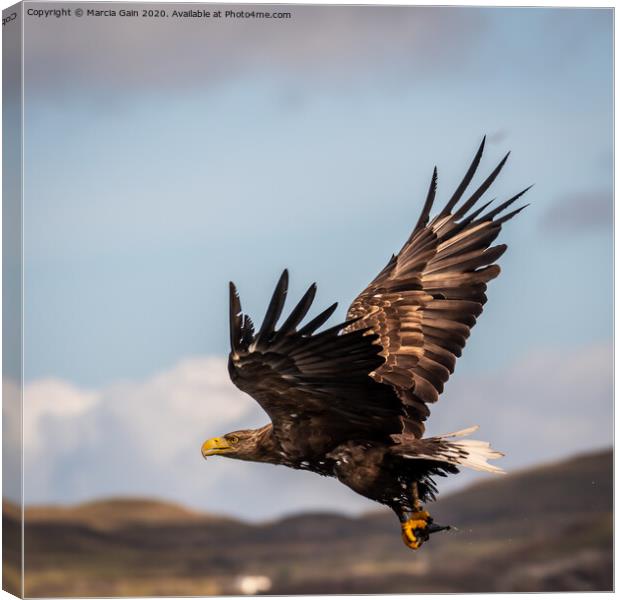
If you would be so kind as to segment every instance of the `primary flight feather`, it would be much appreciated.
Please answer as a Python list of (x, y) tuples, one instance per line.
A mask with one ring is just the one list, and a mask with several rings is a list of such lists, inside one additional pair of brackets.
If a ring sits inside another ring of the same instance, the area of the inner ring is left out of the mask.
[(492, 245), (505, 223), (525, 207), (508, 210), (529, 187), (494, 208), (478, 202), (504, 167), (508, 154), (471, 195), (464, 197), (483, 155), (484, 138), (465, 176), (442, 210), (431, 219), (437, 185), (436, 168), (418, 222), (405, 244), (350, 306), (345, 323), (319, 331), (335, 310), (336, 303), (302, 326), (315, 295), (316, 285), (311, 286), (279, 327), (288, 288), (288, 271), (282, 272), (258, 333), (248, 315), (243, 314), (235, 285), (230, 283), (230, 340), (229, 371), (232, 381), (260, 404), (272, 421), (260, 429), (236, 431), (203, 443), (202, 456), (220, 455), (238, 459), (279, 464), (335, 477), (359, 494), (391, 507), (400, 519), (403, 540), (410, 548), (418, 549), (431, 533), (447, 528), (436, 525), (421, 504), (436, 497), (434, 477), (458, 472), (460, 466), (491, 472), (503, 472), (487, 460), (502, 457), (485, 442), (462, 438), (475, 431), (475, 427), (437, 437), (423, 438), (429, 405), (438, 400), (486, 300), (487, 283), (500, 274), (496, 262), (506, 249), (505, 244)]

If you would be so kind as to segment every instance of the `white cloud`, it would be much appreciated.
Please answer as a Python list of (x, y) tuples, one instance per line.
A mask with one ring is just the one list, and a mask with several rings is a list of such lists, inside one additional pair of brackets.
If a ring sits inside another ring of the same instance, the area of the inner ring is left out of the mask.
[(26, 386), (24, 396), (27, 408), (23, 415), (23, 434), (28, 443), (24, 446), (26, 452), (34, 453), (40, 451), (40, 440), (45, 434), (45, 424), (48, 418), (74, 419), (87, 412), (95, 406), (101, 398), (99, 393), (80, 389), (65, 381), (50, 378), (38, 380)]
[(206, 438), (244, 427), (256, 427), (268, 422), (260, 407), (231, 383), (224, 358), (187, 358), (172, 368), (143, 381), (118, 383), (98, 391), (80, 389), (66, 382), (48, 379), (30, 383), (24, 388), (25, 458), (25, 497), (27, 503), (80, 501), (100, 496), (121, 495), (144, 495), (175, 499), (189, 505), (216, 512), (242, 514), (248, 519), (272, 517), (285, 511), (310, 509), (318, 507), (348, 510), (369, 506), (364, 499), (356, 497), (336, 482), (270, 465), (258, 465), (217, 458), (204, 461), (200, 453), (201, 442)]
[[(224, 358), (190, 358), (144, 381), (119, 383), (100, 390), (84, 390), (62, 381), (50, 379), (29, 383), (24, 390), (26, 502), (74, 502), (100, 496), (119, 495), (145, 495), (172, 499), (209, 511), (231, 513), (251, 519), (269, 518), (282, 513), (314, 509), (356, 511), (372, 508), (372, 504), (333, 480), (278, 467), (214, 458), (205, 462), (199, 453), (203, 439), (242, 427), (254, 427), (264, 424), (267, 418), (259, 407), (229, 381)], [(489, 440), (507, 454), (504, 464), (509, 470), (611, 443), (612, 378), (610, 344), (601, 344), (570, 351), (550, 350), (531, 353), (503, 372), (477, 377), (453, 377), (446, 394), (434, 408), (428, 434), (446, 432), (476, 423), (482, 425), (478, 437)], [(448, 488), (469, 481), (473, 476), (452, 478)]]

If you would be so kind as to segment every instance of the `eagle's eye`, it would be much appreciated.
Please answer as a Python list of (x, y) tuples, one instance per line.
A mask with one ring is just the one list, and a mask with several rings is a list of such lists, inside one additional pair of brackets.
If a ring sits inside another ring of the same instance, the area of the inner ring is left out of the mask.
[(239, 438), (237, 436), (233, 435), (229, 436), (227, 436), (227, 439), (230, 443), (235, 444), (239, 442)]

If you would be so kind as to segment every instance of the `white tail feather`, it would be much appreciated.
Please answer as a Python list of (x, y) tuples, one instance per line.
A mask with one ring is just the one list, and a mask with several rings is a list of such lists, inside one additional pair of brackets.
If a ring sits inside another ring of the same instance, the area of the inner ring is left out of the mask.
[[(467, 439), (468, 440), (453, 441), (449, 442), (450, 446), (455, 447), (467, 453), (465, 457), (457, 456), (456, 461), (452, 464), (456, 464), (476, 470), (502, 474), (506, 472), (499, 467), (488, 463), (488, 460), (502, 458), (504, 454), (491, 448), (490, 443), (484, 441)], [(438, 436), (441, 439), (460, 437), (468, 435), (478, 430), (479, 426), (476, 425), (459, 431)]]
[(467, 452), (467, 457), (457, 459), (457, 464), (476, 470), (502, 474), (506, 473), (503, 469), (487, 462), (487, 460), (501, 458), (504, 454), (493, 449), (488, 442), (484, 442), (476, 440), (464, 440), (459, 442), (452, 442), (452, 445), (459, 447)]
[(438, 436), (431, 439), (440, 440), (446, 440), (441, 451), (431, 455), (420, 454), (410, 455), (404, 455), (405, 458), (412, 458), (436, 460), (443, 461), (458, 466), (468, 467), (475, 470), (501, 474), (506, 472), (499, 467), (488, 463), (488, 460), (502, 458), (504, 454), (493, 449), (488, 442), (470, 439), (455, 441), (447, 441), (451, 438), (463, 437), (472, 433), (478, 430), (478, 426), (473, 426), (462, 430)]

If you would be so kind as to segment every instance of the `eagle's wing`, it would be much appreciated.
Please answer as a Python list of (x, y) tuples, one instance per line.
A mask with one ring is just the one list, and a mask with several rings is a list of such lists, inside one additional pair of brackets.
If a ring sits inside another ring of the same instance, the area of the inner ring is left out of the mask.
[(449, 377), (486, 300), (486, 284), (500, 273), (496, 260), (507, 250), (504, 244), (491, 246), (501, 230), (502, 224), (517, 214), (524, 206), (507, 213), (503, 212), (530, 188), (524, 190), (495, 208), (484, 213), (490, 202), (478, 208), (477, 203), (498, 175), (507, 160), (508, 154), (469, 198), (458, 205), (473, 177), (482, 156), (485, 140), (483, 139), (474, 159), (462, 181), (444, 208), (429, 222), (430, 213), (436, 193), (437, 173), (435, 168), (424, 207), (412, 234), (399, 252), (350, 306), (347, 319), (356, 319), (345, 331), (367, 328), (378, 336), (385, 362), (370, 375), (378, 382), (388, 384), (395, 390), (405, 408), (404, 430), (420, 438), (424, 431), (424, 422), (429, 413), (427, 403), (435, 402)]
[(373, 380), (368, 374), (384, 362), (376, 336), (363, 327), (341, 335), (342, 330), (350, 321), (316, 333), (336, 309), (336, 303), (298, 329), (311, 305), (317, 288), (313, 284), (277, 330), (276, 325), (282, 313), (288, 286), (288, 272), (284, 271), (275, 289), (260, 330), (256, 334), (250, 318), (242, 313), (239, 297), (234, 284), (230, 283), (230, 318), (231, 352), (229, 358), (229, 371), (233, 382), (257, 401), (271, 418), (275, 435), (289, 457), (304, 457), (325, 453), (340, 442), (363, 434), (364, 440), (374, 436), (384, 439), (390, 434), (400, 432), (403, 407), (394, 390)]

